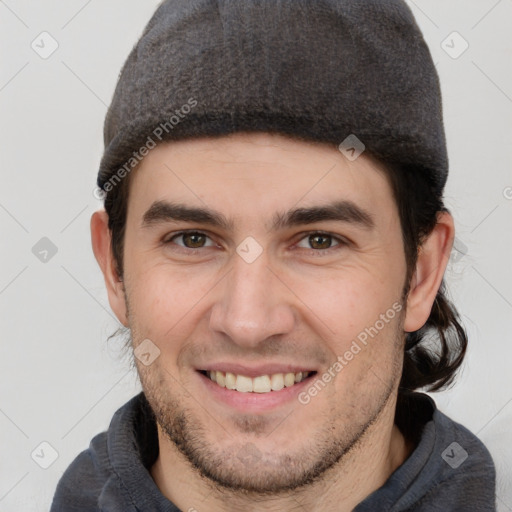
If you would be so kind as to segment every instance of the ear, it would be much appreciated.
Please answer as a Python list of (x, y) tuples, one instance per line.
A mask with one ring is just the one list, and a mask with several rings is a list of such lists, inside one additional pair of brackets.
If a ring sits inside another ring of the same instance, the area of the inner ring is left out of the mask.
[(404, 328), (406, 332), (413, 332), (423, 327), (429, 316), (438, 290), (442, 282), (445, 270), (448, 263), (453, 244), (455, 231), (453, 218), (449, 212), (439, 212), (437, 219), (437, 223), (432, 232), (420, 247), (416, 267), (411, 281), (411, 285), (408, 297)]
[(111, 233), (108, 227), (108, 216), (105, 210), (101, 210), (94, 213), (91, 218), (91, 241), (94, 254), (103, 274), (107, 291), (109, 302), (112, 309), (119, 320), (124, 326), (128, 326), (126, 305), (124, 291), (124, 285), (116, 270), (111, 244)]

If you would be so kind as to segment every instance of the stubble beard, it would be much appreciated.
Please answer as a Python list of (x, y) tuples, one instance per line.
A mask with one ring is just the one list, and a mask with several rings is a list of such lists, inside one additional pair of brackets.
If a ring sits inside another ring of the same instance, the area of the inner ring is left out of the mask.
[[(365, 404), (366, 418), (357, 417), (348, 422), (346, 411), (339, 410), (337, 414), (327, 412), (321, 429), (309, 435), (297, 449), (288, 453), (265, 452), (258, 448), (258, 437), (265, 439), (266, 435), (283, 435), (283, 428), (301, 428), (293, 422), (293, 413), (272, 434), (269, 420), (261, 416), (235, 415), (230, 425), (225, 425), (225, 430), (246, 436), (247, 440), (223, 443), (222, 448), (212, 439), (210, 424), (217, 421), (206, 413), (201, 416), (192, 409), (198, 404), (175, 379), (166, 377), (169, 373), (159, 364), (146, 368), (138, 364), (138, 372), (144, 392), (163, 434), (201, 476), (206, 478), (216, 487), (229, 491), (234, 495), (249, 495), (270, 496), (285, 495), (318, 482), (348, 454), (357, 448), (370, 427), (378, 421), (396, 390), (401, 371), (401, 365), (395, 365), (393, 372), (372, 397), (371, 402)], [(215, 431), (224, 432), (218, 424), (214, 424)], [(225, 437), (229, 442), (229, 433)], [(272, 424), (276, 424), (275, 417)]]

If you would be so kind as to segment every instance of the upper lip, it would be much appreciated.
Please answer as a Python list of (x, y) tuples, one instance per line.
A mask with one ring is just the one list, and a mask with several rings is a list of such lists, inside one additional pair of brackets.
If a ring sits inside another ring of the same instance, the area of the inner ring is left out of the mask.
[(285, 374), (287, 373), (310, 372), (317, 371), (309, 366), (293, 364), (274, 363), (260, 364), (262, 365), (247, 366), (236, 363), (224, 363), (221, 362), (217, 363), (209, 364), (197, 369), (204, 371), (216, 371), (232, 373), (238, 375), (242, 375), (253, 378), (264, 375), (269, 375), (281, 373)]

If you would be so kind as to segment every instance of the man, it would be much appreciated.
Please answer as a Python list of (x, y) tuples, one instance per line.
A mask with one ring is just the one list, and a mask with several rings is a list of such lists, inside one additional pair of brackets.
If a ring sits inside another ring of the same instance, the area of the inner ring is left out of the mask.
[(473, 434), (438, 411), (433, 400), (416, 389), (439, 390), (451, 382), (462, 362), (468, 341), (453, 306), (445, 299), (443, 277), (454, 238), (454, 221), (441, 200), (448, 170), (438, 79), (429, 52), (410, 11), (402, 1), (335, 1), (261, 0), (250, 2), (163, 1), (124, 66), (105, 124), (105, 150), (97, 181), (105, 196), (105, 210), (92, 215), (92, 247), (105, 278), (111, 308), (129, 332), (143, 392), (118, 410), (107, 432), (98, 434), (61, 477), (51, 511), (231, 511), (240, 510), (377, 511), (495, 511), (495, 472), (489, 452)]

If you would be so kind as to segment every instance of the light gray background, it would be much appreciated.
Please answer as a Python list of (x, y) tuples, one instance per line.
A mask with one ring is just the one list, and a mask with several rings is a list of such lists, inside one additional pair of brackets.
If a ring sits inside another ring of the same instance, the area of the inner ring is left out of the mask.
[[(3, 62), (0, 70), (1, 148), (0, 227), (3, 241), (0, 253), (0, 351), (0, 512), (48, 510), (57, 480), (76, 455), (88, 446), (92, 436), (106, 429), (115, 410), (140, 390), (136, 375), (119, 352), (120, 342), (105, 340), (119, 325), (110, 311), (101, 275), (90, 248), (89, 218), (102, 205), (92, 194), (102, 149), (102, 124), (121, 66), (159, 2), (155, 1), (95, 0), (40, 1), (0, 0), (0, 34)], [(498, 502), (500, 511), (512, 511), (512, 388), (511, 381), (512, 337), (510, 323), (512, 316), (512, 175), (511, 170), (512, 58), (512, 0), (413, 0), (408, 1), (429, 44), (441, 78), (451, 170), (445, 199), (456, 218), (459, 252), (454, 252), (447, 276), (452, 295), (462, 315), (471, 340), (467, 362), (455, 388), (434, 395), (441, 409), (479, 435), (492, 452), (499, 472)], [(42, 263), (31, 250), (42, 237), (48, 237), (59, 251)], [(47, 30), (60, 46), (48, 59), (42, 59), (31, 46), (33, 40), (41, 52), (50, 49), (50, 40), (38, 35)], [(59, 455), (47, 470), (38, 465), (52, 462), (52, 450), (40, 442), (48, 442)], [(456, 59), (465, 42), (452, 32), (457, 31), (470, 47)]]

